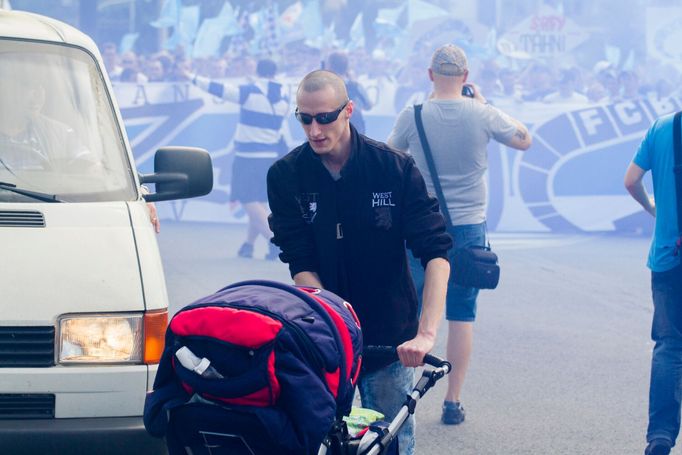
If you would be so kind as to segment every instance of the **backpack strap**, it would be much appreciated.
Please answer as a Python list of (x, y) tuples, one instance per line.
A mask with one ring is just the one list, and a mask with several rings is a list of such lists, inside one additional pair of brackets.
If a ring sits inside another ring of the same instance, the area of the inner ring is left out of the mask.
[(675, 113), (673, 120), (673, 129), (674, 171), (675, 178), (676, 198), (678, 237), (676, 242), (675, 255), (677, 255), (682, 245), (682, 130), (681, 124), (682, 116), (682, 111)]
[(415, 121), (420, 141), (427, 163), (436, 194), (441, 208), (441, 212), (446, 220), (448, 227), (452, 227), (452, 222), (444, 196), (442, 189), (429, 144), (424, 130), (421, 113), (423, 105), (417, 103), (414, 107), (414, 111)]

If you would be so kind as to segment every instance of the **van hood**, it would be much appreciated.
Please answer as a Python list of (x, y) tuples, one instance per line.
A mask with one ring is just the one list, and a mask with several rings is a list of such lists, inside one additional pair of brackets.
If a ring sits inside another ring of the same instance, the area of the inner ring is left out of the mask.
[[(0, 312), (2, 324), (15, 325), (53, 325), (59, 316), (68, 313), (123, 311), (143, 311), (144, 301), (137, 251), (127, 204), (123, 202), (105, 203), (23, 204), (0, 204)], [(6, 223), (7, 219), (31, 219), (30, 223), (18, 222)], [(44, 225), (40, 225), (40, 216), (44, 219)]]

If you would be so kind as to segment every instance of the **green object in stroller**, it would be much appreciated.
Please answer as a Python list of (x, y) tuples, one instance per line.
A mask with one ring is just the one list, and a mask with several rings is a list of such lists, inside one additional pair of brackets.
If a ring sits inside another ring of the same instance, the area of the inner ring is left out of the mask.
[[(420, 378), (398, 413), (391, 422), (377, 422), (369, 425), (366, 431), (361, 433), (361, 437), (353, 437), (348, 430), (348, 423), (344, 420), (337, 420), (321, 445), (318, 455), (390, 455), (398, 453), (397, 436), (403, 425), (410, 415), (414, 414), (418, 401), (441, 379), (451, 371), (451, 363), (428, 353), (424, 359), (424, 364), (435, 367), (431, 369), (424, 369)], [(398, 360), (397, 353), (395, 347), (377, 346), (366, 346), (363, 354), (366, 358), (374, 356)]]

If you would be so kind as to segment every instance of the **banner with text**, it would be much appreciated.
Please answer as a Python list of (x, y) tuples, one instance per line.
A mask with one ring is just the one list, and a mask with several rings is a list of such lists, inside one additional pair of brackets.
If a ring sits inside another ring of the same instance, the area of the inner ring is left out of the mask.
[[(574, 232), (620, 231), (625, 232), (650, 232), (654, 221), (627, 195), (622, 183), (624, 173), (646, 131), (656, 117), (682, 108), (682, 102), (675, 97), (662, 100), (642, 99), (607, 105), (566, 106), (500, 101), (496, 105), (505, 112), (529, 125), (534, 139), (533, 146), (525, 153), (491, 142), (489, 146), (489, 193), (488, 226), (495, 231)], [(188, 84), (153, 84), (116, 84), (115, 89), (138, 168), (143, 173), (152, 172), (154, 152), (163, 145), (181, 145), (201, 147), (208, 150), (213, 158), (215, 183), (213, 192), (202, 198), (161, 203), (159, 209), (162, 218), (189, 221), (240, 222), (246, 220), (239, 204), (229, 204), (231, 164), (233, 156), (231, 143), (238, 117), (238, 106), (214, 97)], [(368, 135), (384, 142), (389, 135), (398, 111), (406, 105), (424, 101), (427, 93), (387, 81), (365, 80), (363, 84), (374, 101), (374, 108), (364, 114)], [(305, 137), (294, 117), (292, 104), (286, 124), (285, 138), (291, 148), (305, 141)], [(284, 84), (292, 100), (297, 80)], [(241, 83), (237, 79), (226, 83)]]

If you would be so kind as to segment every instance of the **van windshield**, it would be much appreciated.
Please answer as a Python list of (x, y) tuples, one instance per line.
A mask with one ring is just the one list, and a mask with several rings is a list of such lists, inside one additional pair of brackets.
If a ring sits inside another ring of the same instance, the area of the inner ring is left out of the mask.
[[(66, 202), (134, 200), (137, 196), (132, 169), (104, 82), (93, 57), (82, 49), (49, 43), (0, 39), (0, 180), (26, 190), (53, 195)], [(0, 188), (0, 202), (28, 202), (36, 199)]]

